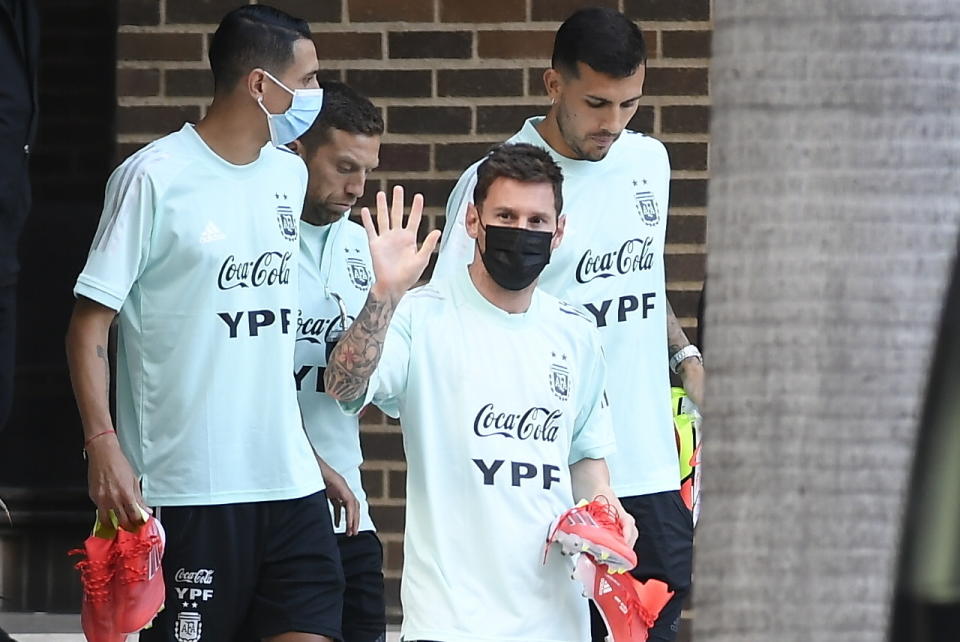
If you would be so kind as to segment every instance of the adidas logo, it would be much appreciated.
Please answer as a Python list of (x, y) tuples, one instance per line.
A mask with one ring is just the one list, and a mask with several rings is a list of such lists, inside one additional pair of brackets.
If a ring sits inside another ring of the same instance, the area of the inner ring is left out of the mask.
[(612, 588), (606, 578), (601, 578), (599, 585), (599, 589), (598, 594), (601, 596), (611, 592)]
[(201, 235), (200, 239), (200, 243), (204, 244), (225, 239), (225, 234), (211, 221), (208, 222)]

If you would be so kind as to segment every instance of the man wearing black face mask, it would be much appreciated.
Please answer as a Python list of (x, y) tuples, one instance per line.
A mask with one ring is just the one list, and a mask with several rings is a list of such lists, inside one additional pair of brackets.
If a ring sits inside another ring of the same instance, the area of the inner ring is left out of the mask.
[[(463, 642), (528, 639), (558, 642), (581, 642), (589, 636), (588, 606), (555, 547), (542, 564), (546, 527), (578, 499), (602, 497), (622, 515), (626, 515), (610, 487), (605, 458), (615, 445), (604, 393), (605, 369), (597, 331), (584, 313), (536, 289), (536, 280), (563, 236), (561, 171), (545, 151), (527, 144), (500, 146), (482, 164), (467, 225), (476, 244), (472, 265), (404, 295), (422, 273), (440, 234), (432, 231), (418, 252), (416, 238), (423, 198), (415, 195), (407, 227), (403, 226), (403, 190), (395, 187), (392, 208), (388, 213), (386, 194), (378, 194), (376, 230), (367, 209), (362, 212), (376, 278), (364, 307), (333, 353), (325, 374), (326, 391), (348, 412), (356, 412), (369, 402), (401, 421), (407, 462), (407, 509), (402, 590), (404, 640), (459, 640)], [(632, 521), (627, 515), (620, 531), (629, 546), (636, 537)], [(504, 539), (508, 545), (493, 556), (489, 550)]]

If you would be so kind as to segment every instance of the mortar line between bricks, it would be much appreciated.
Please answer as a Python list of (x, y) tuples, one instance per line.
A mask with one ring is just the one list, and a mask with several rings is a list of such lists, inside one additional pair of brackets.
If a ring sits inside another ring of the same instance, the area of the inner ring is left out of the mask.
[(677, 291), (678, 292), (697, 291), (701, 289), (703, 281), (677, 281), (673, 282), (667, 281), (667, 290)]

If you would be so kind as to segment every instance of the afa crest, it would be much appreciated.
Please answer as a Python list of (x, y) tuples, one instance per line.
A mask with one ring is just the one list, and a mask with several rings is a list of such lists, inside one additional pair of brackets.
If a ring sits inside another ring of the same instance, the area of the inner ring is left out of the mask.
[(645, 224), (652, 227), (657, 225), (660, 220), (660, 216), (656, 200), (652, 192), (646, 191), (639, 191), (635, 193), (635, 203), (638, 213)]
[(297, 218), (294, 214), (292, 208), (286, 204), (287, 195), (275, 194), (278, 201), (276, 212), (279, 227), (283, 237), (289, 241), (295, 241), (298, 235)]
[(180, 612), (174, 626), (175, 627), (174, 634), (178, 642), (196, 642), (201, 639), (202, 625), (200, 613), (194, 612)]
[(351, 281), (358, 289), (365, 290), (370, 288), (372, 279), (369, 271), (363, 260), (356, 258), (347, 258), (347, 272)]
[[(570, 389), (570, 376), (569, 369), (565, 363), (567, 358), (564, 353), (561, 357), (561, 363), (554, 363), (550, 365), (549, 380), (550, 391), (560, 400), (565, 401), (569, 397)], [(558, 355), (553, 353), (554, 360)]]

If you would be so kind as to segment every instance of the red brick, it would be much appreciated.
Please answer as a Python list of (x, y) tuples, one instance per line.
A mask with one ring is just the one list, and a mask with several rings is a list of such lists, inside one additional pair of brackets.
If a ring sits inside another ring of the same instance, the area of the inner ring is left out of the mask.
[(624, 13), (632, 19), (643, 21), (706, 21), (710, 19), (710, 0), (624, 0)]
[(406, 481), (406, 471), (402, 470), (389, 470), (388, 473), (389, 498), (403, 499), (405, 497)]
[(439, 144), (435, 146), (436, 167), (437, 171), (462, 171), (485, 155), (496, 142), (485, 142), (473, 143), (466, 143)]
[(708, 95), (708, 68), (654, 68), (648, 67), (644, 84), (644, 93), (649, 96), (662, 95)]
[(346, 83), (361, 93), (369, 97), (428, 97), (432, 95), (432, 72), (428, 70), (347, 70)]
[(511, 135), (517, 132), (522, 126), (525, 120), (531, 117), (543, 115), (549, 110), (549, 105), (529, 105), (489, 106), (478, 106), (477, 111), (477, 134), (492, 134)]
[[(117, 11), (117, 25), (156, 25), (159, 23), (160, 11), (160, 3), (156, 0), (126, 0), (116, 3)], [(43, 23), (47, 24), (46, 15)]]
[(365, 468), (361, 470), (361, 482), (365, 492), (370, 500), (384, 496), (384, 471), (379, 469), (371, 469), (367, 468), (365, 463)]
[(420, 171), (430, 171), (430, 146), (423, 144), (394, 144), (382, 144), (379, 154), (380, 163), (378, 171), (403, 171), (407, 172)]
[(528, 68), (528, 82), (527, 93), (531, 96), (546, 96), (546, 92), (543, 80), (543, 76), (547, 68), (547, 67)]
[(708, 31), (662, 31), (662, 49), (664, 58), (709, 58), (711, 54), (711, 41), (712, 33)]
[(473, 97), (488, 96), (506, 96), (523, 95), (523, 74), (521, 69), (471, 69), (469, 70), (438, 70), (437, 89), (438, 96), (469, 96)]
[(677, 207), (701, 207), (706, 205), (707, 201), (707, 179), (672, 179), (670, 189), (670, 205)]
[(552, 56), (553, 44), (555, 35), (553, 31), (512, 31), (499, 30), (495, 31), (478, 31), (478, 53), (481, 58), (498, 59), (531, 58), (544, 58), (548, 59)]
[(668, 215), (667, 236), (667, 243), (696, 244), (704, 243), (706, 239), (706, 216), (684, 215)]
[(385, 568), (389, 570), (400, 571), (403, 565), (403, 541), (392, 540), (385, 543)]
[(471, 115), (469, 107), (455, 107), (451, 106), (435, 107), (391, 106), (388, 110), (388, 129), (391, 133), (406, 134), (464, 134), (469, 133), (471, 125)]
[(709, 129), (710, 107), (698, 105), (664, 106), (661, 111), (661, 131), (665, 133), (707, 133)]
[(448, 32), (428, 31), (410, 31), (408, 32), (389, 32), (388, 37), (389, 58), (394, 59), (426, 58), (457, 59), (464, 59), (472, 57), (472, 34), (466, 31)]
[(532, 0), (532, 9), (531, 16), (534, 21), (551, 21), (562, 22), (577, 10), (586, 7), (605, 7), (618, 9), (618, 0)]
[(402, 459), (403, 455), (402, 435), (398, 432), (390, 432), (386, 433), (378, 432), (370, 432), (362, 431), (361, 436), (362, 452), (364, 453), (364, 457), (369, 460), (393, 460)]
[[(388, 194), (392, 191), (393, 187), (398, 184), (403, 186), (407, 194), (412, 195), (418, 193), (423, 195), (425, 207), (444, 207), (456, 181), (447, 179), (390, 179), (385, 187)], [(420, 229), (421, 236), (425, 236), (430, 230)]]
[(202, 54), (202, 34), (165, 33), (119, 33), (117, 37), (117, 60), (158, 60), (181, 61), (200, 61)]
[(632, 119), (628, 122), (627, 129), (649, 134), (653, 132), (654, 128), (655, 110), (653, 106), (645, 105), (641, 105)]
[(405, 510), (403, 506), (390, 506), (376, 505), (375, 503), (370, 506), (371, 512), (371, 516), (378, 529), (382, 532), (390, 532), (399, 533), (403, 532), (405, 520)]
[(669, 301), (677, 316), (680, 317), (696, 317), (701, 294), (700, 290), (668, 290), (667, 295)]
[(208, 97), (213, 95), (213, 76), (211, 71), (196, 69), (171, 69), (165, 71), (165, 92), (167, 96), (188, 97)]
[(667, 142), (666, 145), (669, 155), (671, 166), (674, 170), (706, 170), (708, 163), (708, 147), (707, 143), (685, 143)]
[(387, 21), (428, 22), (433, 22), (433, 2), (422, 0), (348, 0), (349, 20), (356, 22)]
[(198, 107), (192, 106), (119, 106), (116, 113), (117, 133), (122, 134), (165, 134), (177, 130), (186, 122), (195, 122), (199, 119), (200, 111)]
[(341, 11), (341, 2), (337, 0), (268, 0), (267, 4), (309, 22), (340, 22), (342, 18)]
[(317, 51), (317, 56), (321, 60), (379, 59), (383, 57), (381, 35), (377, 33), (324, 32), (326, 33), (314, 33), (313, 38)]
[(166, 0), (166, 23), (186, 23), (191, 24), (196, 23), (217, 25), (226, 14), (241, 5), (247, 3), (240, 0)]
[(668, 281), (699, 281), (703, 279), (705, 272), (705, 266), (706, 258), (704, 254), (672, 254), (668, 253), (665, 257), (665, 266), (666, 276)]
[(154, 96), (159, 94), (160, 84), (160, 72), (155, 69), (116, 69), (116, 95), (121, 96)]
[(440, 19), (449, 22), (461, 22), (482, 23), (524, 21), (526, 17), (526, 0), (486, 0), (482, 1), (472, 0), (440, 0)]

